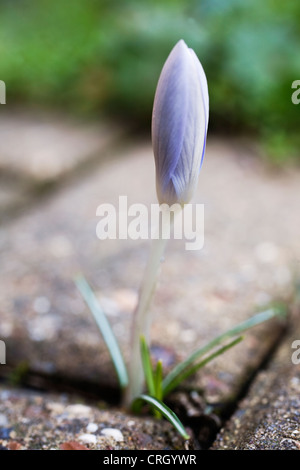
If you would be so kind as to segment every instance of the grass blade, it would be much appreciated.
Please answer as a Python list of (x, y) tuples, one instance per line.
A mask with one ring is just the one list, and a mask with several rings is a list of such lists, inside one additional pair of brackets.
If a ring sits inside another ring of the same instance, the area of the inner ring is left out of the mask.
[(123, 357), (116, 339), (106, 316), (101, 308), (95, 295), (85, 278), (80, 276), (76, 278), (75, 282), (90, 310), (94, 318), (106, 344), (117, 374), (120, 386), (123, 390), (128, 384), (128, 376), (127, 371)]
[(163, 369), (162, 360), (158, 360), (154, 376), (154, 377), (155, 397), (160, 400), (162, 400), (163, 396), (162, 382), (163, 378)]
[(145, 394), (142, 394), (133, 401), (133, 407), (141, 401), (144, 401), (149, 404), (169, 421), (176, 429), (185, 440), (187, 440), (191, 437), (187, 433), (183, 425), (175, 413), (161, 401), (155, 398)]
[[(162, 384), (163, 376), (163, 371), (162, 360), (158, 360), (158, 361), (156, 365), (156, 369), (154, 375), (154, 381), (155, 395), (154, 395), (158, 400), (162, 400), (163, 396)], [(155, 415), (157, 418), (161, 418), (161, 414), (156, 409), (155, 411)]]
[(173, 381), (169, 383), (169, 384), (164, 390), (165, 395), (169, 394), (172, 390), (176, 388), (182, 382), (192, 375), (196, 373), (199, 369), (205, 366), (205, 365), (237, 344), (242, 341), (243, 337), (239, 335), (239, 337), (232, 341), (228, 344), (219, 348), (204, 359), (200, 362), (193, 366), (187, 369), (180, 374), (175, 377)]
[(207, 344), (193, 353), (185, 360), (180, 363), (171, 370), (167, 375), (163, 381), (163, 395), (165, 396), (171, 382), (172, 382), (188, 367), (198, 359), (205, 354), (215, 347), (219, 345), (228, 339), (232, 337), (236, 336), (245, 331), (270, 319), (276, 317), (281, 316), (282, 318), (283, 314), (280, 309), (272, 308), (265, 311), (259, 313), (255, 315), (249, 319), (241, 323), (229, 330), (215, 338)]
[(140, 340), (141, 350), (141, 356), (143, 367), (146, 382), (148, 389), (148, 391), (151, 396), (155, 396), (155, 390), (154, 377), (153, 373), (151, 360), (149, 348), (148, 347), (144, 336), (141, 336)]

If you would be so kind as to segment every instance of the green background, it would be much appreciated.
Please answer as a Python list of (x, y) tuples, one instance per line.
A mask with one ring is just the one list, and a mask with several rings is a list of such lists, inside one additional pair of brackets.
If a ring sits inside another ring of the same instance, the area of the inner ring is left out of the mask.
[(292, 104), (292, 82), (300, 77), (300, 1), (286, 1), (267, 0), (137, 1), (73, 0), (67, 3), (54, 0), (2, 0), (0, 7), (0, 78), (5, 81), (10, 103), (35, 104), (66, 109), (72, 113), (91, 116), (105, 115), (131, 122), (139, 129), (149, 129), (154, 92), (161, 68), (172, 47), (181, 37), (194, 49), (203, 65), (208, 79), (210, 98), (210, 132), (236, 136), (246, 134), (261, 143), (266, 152), (276, 163), (299, 157), (299, 121), (300, 107)]

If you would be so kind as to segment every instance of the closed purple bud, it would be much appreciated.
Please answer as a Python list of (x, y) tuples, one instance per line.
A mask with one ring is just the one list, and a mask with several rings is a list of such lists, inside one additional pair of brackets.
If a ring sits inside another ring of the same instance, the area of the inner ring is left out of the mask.
[(174, 203), (187, 204), (194, 194), (196, 188), (205, 150), (209, 111), (209, 102), (207, 82), (203, 68), (193, 50), (187, 47), (184, 41), (180, 40), (175, 46), (166, 60), (159, 79), (154, 100), (152, 120), (152, 140), (156, 169), (156, 186), (159, 203), (166, 203), (170, 205)]

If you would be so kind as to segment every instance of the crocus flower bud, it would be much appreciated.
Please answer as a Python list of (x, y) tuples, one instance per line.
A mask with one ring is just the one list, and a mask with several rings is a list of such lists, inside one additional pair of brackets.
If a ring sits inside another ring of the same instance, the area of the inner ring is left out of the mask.
[(166, 60), (159, 79), (154, 100), (152, 120), (152, 142), (155, 160), (156, 172), (156, 188), (159, 202), (171, 205), (175, 203), (185, 204), (191, 200), (197, 185), (199, 173), (202, 164), (205, 148), (208, 123), (209, 105), (208, 88), (205, 73), (194, 51), (187, 46), (181, 39), (175, 46)]

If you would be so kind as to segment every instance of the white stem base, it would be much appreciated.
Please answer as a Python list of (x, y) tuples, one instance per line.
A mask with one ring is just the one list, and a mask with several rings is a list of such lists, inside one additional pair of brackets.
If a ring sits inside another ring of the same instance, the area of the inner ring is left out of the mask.
[(169, 212), (169, 217), (162, 217), (163, 225), (159, 227), (159, 234), (157, 239), (153, 239), (149, 258), (140, 291), (138, 304), (134, 314), (132, 335), (131, 342), (131, 349), (130, 362), (128, 367), (129, 371), (129, 384), (125, 396), (125, 405), (128, 409), (134, 398), (141, 394), (144, 380), (144, 376), (141, 359), (140, 348), (140, 340), (141, 336), (145, 337), (147, 344), (149, 344), (149, 332), (151, 324), (151, 316), (148, 311), (155, 288), (159, 270), (168, 239), (162, 236), (166, 233), (170, 233), (174, 218), (174, 213), (163, 207), (161, 211), (165, 210)]

